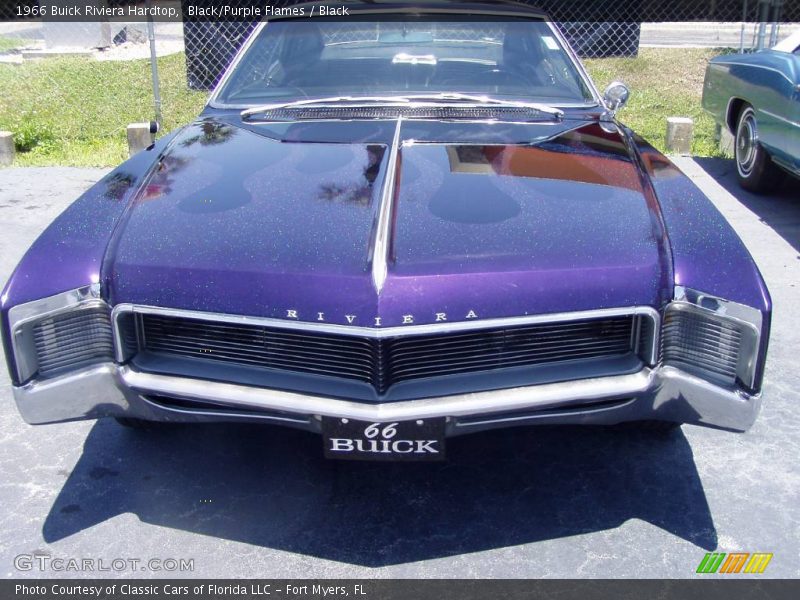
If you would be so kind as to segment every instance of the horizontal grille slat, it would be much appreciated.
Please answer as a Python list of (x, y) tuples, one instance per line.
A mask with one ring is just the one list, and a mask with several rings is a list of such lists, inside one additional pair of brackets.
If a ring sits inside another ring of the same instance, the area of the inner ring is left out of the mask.
[[(447, 342), (459, 342), (471, 339), (485, 339), (486, 335), (496, 334), (524, 336), (533, 333), (544, 335), (549, 333), (570, 336), (573, 332), (581, 330), (597, 330), (599, 326), (598, 322), (592, 323), (578, 322), (580, 323), (547, 324), (532, 326), (520, 326), (515, 328), (480, 330), (474, 332), (452, 333), (437, 337), (433, 336), (412, 336), (394, 339), (392, 344), (399, 345), (416, 343), (420, 341)], [(614, 322), (606, 324), (607, 327), (614, 327), (620, 329), (626, 329), (630, 328), (630, 323)]]
[(56, 362), (62, 359), (78, 359), (83, 356), (107, 353), (113, 351), (113, 346), (110, 341), (100, 340), (85, 339), (81, 350), (75, 351), (75, 346), (69, 346), (59, 347), (57, 351), (41, 352), (39, 356), (39, 362), (40, 366), (52, 362)]
[(456, 374), (491, 372), (498, 369), (552, 364), (609, 357), (617, 358), (634, 353), (636, 316), (630, 315), (570, 321), (380, 338), (288, 329), (255, 323), (207, 320), (200, 318), (136, 312), (139, 327), (128, 327), (128, 331), (138, 331), (137, 348), (146, 352), (156, 361), (171, 356), (292, 373), (314, 374), (369, 383), (381, 395), (398, 382)]
[(103, 347), (91, 352), (85, 352), (59, 356), (40, 361), (39, 366), (39, 374), (46, 376), (52, 374), (52, 372), (73, 366), (80, 366), (88, 361), (97, 358), (110, 358), (112, 350), (110, 346)]
[[(257, 364), (261, 363), (268, 367), (270, 362), (282, 362), (288, 364), (292, 363), (303, 364), (304, 360), (310, 357), (293, 354), (290, 359), (275, 352), (238, 352), (234, 355), (226, 354), (222, 351), (214, 352), (204, 352), (199, 349), (191, 347), (163, 346), (153, 344), (147, 348), (153, 352), (181, 354), (185, 356), (194, 356), (211, 360), (247, 360)], [(371, 369), (371, 363), (366, 362), (356, 363), (347, 362), (339, 360), (322, 358), (315, 358), (314, 362), (322, 366), (352, 370), (362, 369), (368, 373)]]
[[(342, 367), (330, 368), (320, 364), (314, 365), (309, 365), (308, 363), (287, 361), (273, 358), (267, 365), (263, 359), (255, 359), (248, 357), (236, 357), (238, 358), (216, 356), (212, 357), (202, 356), (200, 358), (245, 366), (255, 366), (279, 370), (283, 369), (288, 371), (306, 373), (315, 373), (338, 377), (347, 377), (364, 381), (370, 381), (372, 376), (371, 371), (367, 370), (360, 371), (356, 369), (349, 369)], [(179, 352), (174, 352), (175, 355), (198, 358), (197, 353)]]
[(734, 336), (728, 337), (724, 336), (718, 336), (702, 333), (686, 333), (679, 329), (671, 327), (665, 329), (665, 334), (681, 342), (689, 342), (695, 345), (726, 351), (736, 352), (740, 345), (741, 341), (741, 336)]
[(723, 322), (709, 315), (687, 310), (668, 310), (665, 314), (661, 348), (662, 362), (701, 376), (711, 377), (725, 383), (732, 384), (736, 383), (742, 340), (742, 333), (732, 322)]
[[(599, 346), (591, 347), (575, 348), (568, 351), (561, 351), (553, 350), (538, 353), (534, 359), (529, 353), (521, 352), (508, 352), (493, 354), (485, 354), (462, 357), (451, 360), (421, 361), (390, 366), (395, 377), (400, 377), (407, 371), (422, 372), (427, 369), (434, 370), (442, 367), (455, 368), (474, 366), (476, 370), (482, 370), (481, 366), (495, 364), (497, 368), (503, 368), (513, 361), (518, 360), (530, 365), (537, 365), (545, 363), (556, 362), (589, 356), (611, 356), (605, 349)], [(616, 355), (626, 354), (624, 352), (620, 352)]]
[[(393, 350), (402, 352), (406, 356), (413, 356), (417, 353), (432, 353), (457, 350), (468, 350), (474, 348), (483, 348), (493, 341), (491, 337), (482, 338), (460, 343), (456, 341), (450, 342), (441, 342), (433, 341), (429, 344), (423, 343), (413, 346), (393, 346)], [(509, 337), (503, 338), (502, 342), (506, 344), (525, 345), (533, 346), (538, 345), (550, 345), (562, 343), (572, 344), (581, 339), (592, 340), (590, 336), (582, 335), (561, 336), (551, 335), (541, 336), (537, 334), (533, 334), (526, 337), (513, 338)], [(604, 341), (613, 342), (615, 337), (624, 340), (630, 337), (630, 331), (604, 333)]]
[(336, 352), (330, 359), (311, 348), (291, 348), (287, 346), (270, 342), (265, 339), (254, 339), (252, 345), (233, 345), (214, 341), (202, 340), (193, 343), (182, 341), (178, 339), (152, 341), (148, 346), (152, 350), (168, 351), (173, 349), (190, 351), (205, 352), (209, 354), (231, 352), (239, 352), (244, 355), (259, 356), (272, 352), (291, 350), (293, 355), (299, 357), (316, 358), (322, 360), (331, 360), (338, 363), (344, 362), (357, 364), (372, 365), (370, 357), (347, 350)]
[(451, 348), (445, 353), (438, 351), (428, 352), (421, 348), (412, 353), (406, 354), (405, 352), (393, 354), (393, 364), (401, 364), (405, 362), (434, 361), (445, 361), (472, 355), (495, 354), (507, 352), (522, 352), (535, 353), (557, 351), (568, 353), (575, 349), (587, 346), (598, 345), (610, 352), (616, 347), (628, 351), (630, 347), (630, 335), (601, 340), (583, 339), (567, 342), (561, 341), (555, 344), (552, 340), (524, 343), (490, 342), (482, 346), (473, 346), (466, 348)]
[(113, 359), (113, 346), (109, 314), (105, 307), (94, 307), (75, 310), (41, 320), (33, 326), (32, 338), (36, 353), (39, 377), (46, 378), (71, 369), (75, 369), (95, 363)]
[(349, 352), (360, 353), (370, 349), (369, 344), (358, 344), (350, 345), (334, 340), (307, 338), (292, 338), (271, 332), (267, 335), (263, 332), (252, 332), (236, 335), (225, 332), (216, 333), (212, 330), (198, 329), (163, 329), (159, 331), (154, 330), (159, 337), (168, 340), (172, 339), (179, 340), (191, 339), (204, 340), (222, 340), (224, 335), (224, 341), (232, 345), (250, 345), (255, 340), (268, 340), (273, 343), (309, 347), (315, 347), (321, 350), (328, 349), (338, 349), (346, 348)]
[[(677, 321), (671, 320), (665, 324), (665, 330), (674, 330), (683, 331), (687, 334), (698, 335), (705, 335), (711, 337), (721, 337), (729, 339), (740, 338), (741, 334), (738, 330), (727, 328), (718, 327), (711, 323), (705, 323), (693, 316), (687, 316)], [(686, 323), (693, 323), (699, 326), (695, 329), (689, 330), (684, 329)]]
[(730, 345), (722, 343), (718, 344), (714, 344), (712, 340), (702, 340), (684, 336), (667, 334), (670, 347), (667, 351), (677, 351), (674, 349), (691, 349), (704, 355), (712, 356), (734, 360), (738, 353), (739, 345)]
[(545, 357), (538, 361), (531, 361), (527, 356), (511, 356), (499, 358), (472, 361), (456, 362), (443, 366), (424, 366), (414, 369), (406, 368), (393, 371), (393, 375), (397, 381), (419, 377), (455, 373), (462, 373), (466, 371), (476, 371), (485, 370), (486, 367), (505, 368), (521, 365), (531, 365), (546, 364), (558, 362), (606, 356), (600, 349), (593, 351), (584, 351), (566, 355), (553, 355)]
[[(178, 345), (189, 345), (200, 347), (216, 348), (222, 350), (228, 349), (255, 352), (259, 352), (266, 348), (284, 349), (291, 349), (301, 352), (317, 355), (328, 352), (332, 352), (334, 356), (349, 357), (366, 360), (370, 351), (360, 351), (345, 347), (333, 345), (320, 345), (308, 343), (288, 342), (281, 340), (277, 340), (268, 335), (251, 337), (247, 342), (233, 341), (229, 339), (217, 339), (204, 336), (198, 337), (178, 336), (161, 332), (154, 337), (154, 342), (166, 346), (173, 344)], [(153, 336), (152, 329), (148, 333)]]
[[(441, 352), (437, 350), (430, 351), (420, 348), (413, 352), (403, 352), (401, 358), (397, 359), (392, 363), (398, 365), (408, 362), (417, 362), (421, 360), (446, 361), (460, 356), (479, 355), (486, 353), (507, 352), (512, 350), (517, 352), (532, 351), (546, 351), (556, 345), (552, 339), (545, 339), (522, 344), (505, 342), (501, 344), (504, 350), (493, 348), (491, 343), (483, 346), (475, 345), (465, 348), (450, 349), (446, 357), (441, 356)], [(589, 340), (571, 341), (563, 346), (563, 351), (567, 352), (580, 347), (600, 344), (605, 350), (610, 350), (614, 344), (618, 344), (623, 351), (628, 351), (630, 347), (630, 333), (620, 336), (610, 337), (601, 341)]]
[(59, 324), (57, 331), (45, 325), (41, 330), (38, 326), (34, 332), (34, 340), (51, 341), (57, 337), (63, 338), (68, 337), (74, 334), (82, 334), (90, 331), (99, 330), (107, 330), (108, 326), (108, 319), (105, 323), (92, 320), (85, 323), (78, 323), (66, 326)]

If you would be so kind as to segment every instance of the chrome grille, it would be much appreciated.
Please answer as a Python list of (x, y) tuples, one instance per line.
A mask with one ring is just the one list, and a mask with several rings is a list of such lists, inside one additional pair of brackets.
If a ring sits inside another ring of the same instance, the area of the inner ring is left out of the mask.
[(671, 365), (696, 374), (713, 378), (718, 381), (733, 385), (736, 381), (740, 354), (742, 343), (742, 332), (733, 322), (714, 318), (699, 311), (683, 308), (666, 310), (662, 335), (662, 360), (664, 364)]
[(113, 359), (113, 346), (109, 315), (106, 307), (93, 307), (69, 311), (37, 322), (33, 328), (33, 339), (38, 365), (38, 373), (40, 377), (52, 376), (67, 370), (78, 368), (95, 363)]
[(310, 334), (289, 330), (150, 315), (144, 315), (142, 319), (143, 345), (148, 352), (201, 358), (238, 364), (356, 379), (367, 381), (372, 381), (372, 367), (376, 358), (371, 340), (357, 337)]
[[(139, 351), (151, 356), (188, 358), (295, 373), (307, 373), (363, 382), (371, 385), (378, 394), (383, 394), (392, 386), (400, 382), (459, 374), (487, 372), (512, 367), (526, 367), (636, 355), (641, 344), (642, 321), (651, 322), (649, 317), (629, 315), (446, 333), (409, 335), (381, 338), (218, 321), (182, 316), (137, 312), (135, 325), (125, 318), (123, 328), (138, 332)], [(649, 357), (652, 346), (643, 354)]]
[(629, 316), (612, 319), (486, 330), (468, 333), (393, 339), (386, 342), (388, 354), (387, 367), (393, 382), (411, 379), (520, 366), (526, 366), (623, 354), (631, 352), (632, 320)]

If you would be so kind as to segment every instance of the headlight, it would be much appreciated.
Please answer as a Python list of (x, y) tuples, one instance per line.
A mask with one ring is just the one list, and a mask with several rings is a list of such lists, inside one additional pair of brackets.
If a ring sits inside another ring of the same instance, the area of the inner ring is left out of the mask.
[(758, 374), (762, 329), (762, 313), (756, 309), (721, 299), (686, 288), (676, 287), (675, 300), (666, 307), (663, 323), (661, 346), (661, 359), (663, 364), (670, 365), (721, 384), (742, 387), (749, 391), (756, 391), (759, 386)]
[(99, 286), (94, 285), (13, 307), (9, 311), (9, 324), (18, 384), (22, 384), (35, 377), (43, 379), (92, 364), (113, 360), (113, 346), (108, 305), (100, 298)]

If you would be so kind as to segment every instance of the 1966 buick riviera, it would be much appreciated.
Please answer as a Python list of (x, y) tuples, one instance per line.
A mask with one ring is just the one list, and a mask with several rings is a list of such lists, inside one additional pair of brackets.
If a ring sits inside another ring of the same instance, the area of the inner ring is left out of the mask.
[(61, 215), (31, 247), (2, 293), (3, 336), (16, 402), (25, 421), (35, 424), (111, 416), (130, 426), (153, 421), (246, 421), (287, 425), (321, 433), (327, 456), (377, 459), (442, 458), (446, 437), (497, 427), (528, 424), (614, 424), (633, 421), (669, 428), (685, 422), (743, 432), (758, 414), (771, 312), (770, 297), (751, 255), (706, 197), (661, 154), (614, 119), (628, 93), (620, 83), (600, 95), (557, 30), (540, 13), (514, 5), (444, 3), (411, 10), (407, 5), (350, 5), (351, 19), (290, 18), (273, 19), (257, 28), (222, 80), (197, 121), (169, 135), (114, 170)]

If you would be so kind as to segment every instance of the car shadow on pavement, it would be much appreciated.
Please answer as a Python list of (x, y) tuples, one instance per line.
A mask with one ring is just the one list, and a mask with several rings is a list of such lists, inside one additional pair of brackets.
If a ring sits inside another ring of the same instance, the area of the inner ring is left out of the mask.
[(800, 252), (800, 200), (800, 180), (788, 176), (785, 183), (774, 193), (767, 195), (759, 195), (748, 192), (739, 186), (736, 176), (736, 165), (733, 159), (717, 158), (695, 158), (695, 162), (741, 203), (757, 215), (761, 220), (772, 228), (796, 249)]
[(319, 435), (268, 426), (225, 424), (174, 426), (154, 432), (129, 431), (109, 419), (96, 422), (86, 440), (81, 458), (67, 479), (43, 525), (43, 537), (50, 544), (123, 513), (132, 513), (145, 523), (357, 565), (375, 567), (425, 560), (613, 529), (630, 519), (645, 520), (708, 551), (717, 547), (717, 535), (688, 441), (680, 431), (666, 435), (596, 427), (546, 427), (497, 430), (448, 440), (449, 461), (440, 463), (378, 463), (325, 461)]

